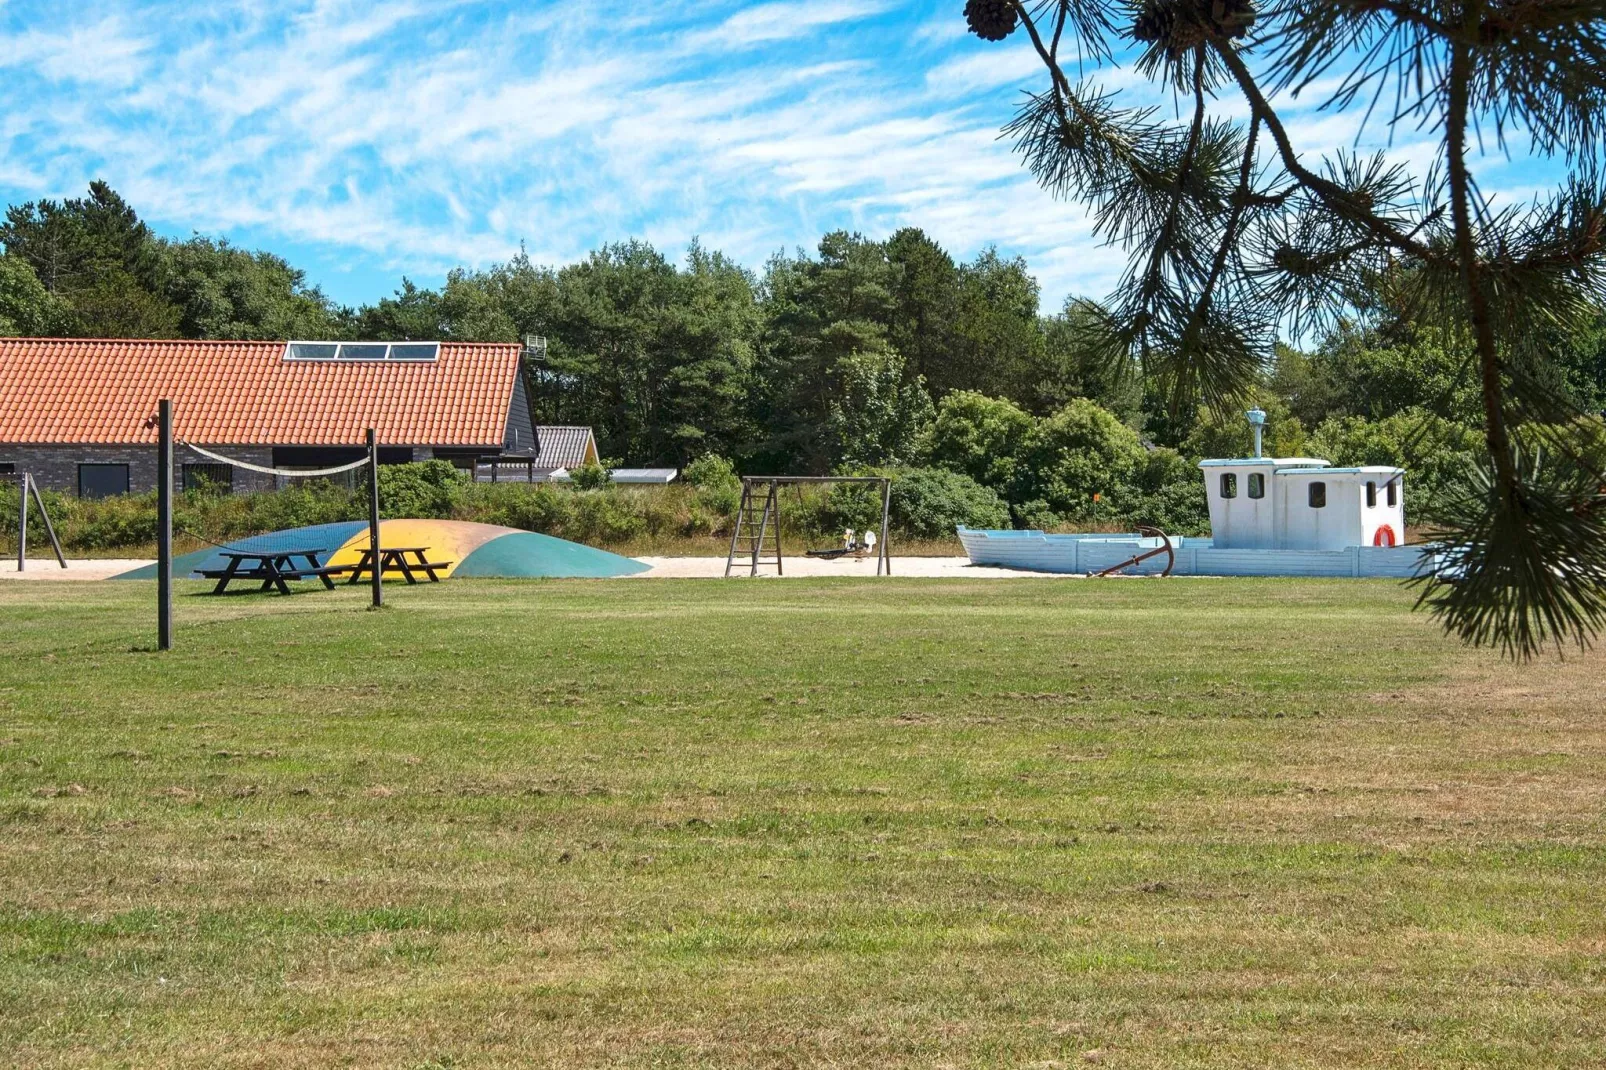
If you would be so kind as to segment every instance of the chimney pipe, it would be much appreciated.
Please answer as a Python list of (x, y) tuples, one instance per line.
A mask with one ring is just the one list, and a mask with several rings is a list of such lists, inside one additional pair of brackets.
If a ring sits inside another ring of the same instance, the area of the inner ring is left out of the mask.
[(1257, 407), (1248, 411), (1246, 415), (1254, 433), (1254, 458), (1258, 460), (1263, 458), (1262, 442), (1263, 428), (1266, 418), (1266, 413)]

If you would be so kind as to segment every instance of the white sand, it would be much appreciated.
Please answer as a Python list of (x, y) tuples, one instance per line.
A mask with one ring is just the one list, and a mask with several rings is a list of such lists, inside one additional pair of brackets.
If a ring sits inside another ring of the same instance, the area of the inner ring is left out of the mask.
[[(990, 579), (1048, 577), (1057, 574), (972, 565), (966, 557), (892, 557), (891, 569), (893, 576), (916, 577), (983, 578)], [(860, 561), (850, 557), (833, 560), (787, 556), (784, 561), (784, 578), (830, 576), (876, 577), (876, 561), (872, 556)], [(722, 578), (727, 560), (723, 557), (644, 557), (636, 559), (651, 566), (651, 571), (638, 574), (636, 578)], [(760, 577), (775, 578), (775, 566), (767, 565), (760, 568)], [(739, 562), (733, 573), (749, 574)]]
[(16, 560), (14, 555), (0, 561), (0, 580), (56, 581), (102, 580), (155, 562), (150, 560), (130, 559), (67, 559), (67, 569), (63, 570), (53, 556), (37, 558), (30, 554), (24, 572), (18, 573)]

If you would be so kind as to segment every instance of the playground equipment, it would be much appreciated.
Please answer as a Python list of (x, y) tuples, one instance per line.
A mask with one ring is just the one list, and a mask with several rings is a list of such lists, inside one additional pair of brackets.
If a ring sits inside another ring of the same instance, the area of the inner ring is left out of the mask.
[(17, 483), (19, 490), (19, 513), (17, 567), (19, 573), (25, 570), (27, 549), (30, 495), (36, 506), (60, 567), (64, 570), (68, 567), (45, 503), (31, 474), (24, 472), (11, 477)]
[[(777, 575), (784, 575), (780, 528), (779, 489), (782, 485), (824, 484), (873, 484), (881, 487), (881, 518), (879, 543), (874, 543), (872, 533), (867, 533), (867, 549), (877, 549), (877, 575), (891, 575), (888, 535), (891, 478), (887, 477), (857, 476), (743, 476), (742, 494), (733, 531), (724, 576), (730, 577), (739, 556), (748, 557), (749, 576), (757, 576), (761, 566), (774, 565)], [(808, 556), (835, 557), (843, 555), (833, 551), (811, 552)]]
[[(383, 552), (400, 554), (403, 549), (421, 549), (430, 561), (443, 562), (434, 571), (442, 578), (618, 577), (647, 571), (648, 566), (634, 559), (554, 537), (508, 527), (464, 521), (402, 518), (379, 521)], [(174, 557), (173, 566), (178, 576), (195, 576), (225, 568), (228, 554), (272, 555), (313, 547), (324, 547), (323, 564), (351, 581), (353, 569), (364, 561), (371, 539), (366, 521), (354, 520), (293, 528), (231, 540), (227, 544)], [(112, 577), (118, 580), (152, 579), (157, 566), (149, 565)], [(398, 564), (386, 562), (383, 578), (390, 582), (406, 579)], [(417, 578), (425, 578), (418, 565), (410, 564)], [(363, 567), (361, 582), (368, 582), (370, 569)]]
[(1105, 575), (1127, 572), (1150, 574), (1160, 571), (1156, 558), (1165, 554), (1164, 575), (1371, 577), (1408, 579), (1439, 568), (1440, 551), (1433, 546), (1405, 545), (1404, 470), (1393, 466), (1336, 467), (1320, 458), (1263, 456), (1261, 434), (1266, 414), (1255, 409), (1246, 414), (1256, 439), (1253, 457), (1201, 460), (1212, 531), (1211, 537), (1170, 537), (1153, 528), (1125, 534), (1047, 534), (1042, 531), (973, 530), (962, 526), (957, 531), (972, 564), (1059, 573)]

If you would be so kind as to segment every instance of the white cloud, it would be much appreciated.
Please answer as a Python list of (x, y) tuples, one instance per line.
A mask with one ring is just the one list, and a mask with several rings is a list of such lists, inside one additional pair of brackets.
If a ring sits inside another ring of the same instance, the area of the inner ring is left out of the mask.
[[(0, 62), (15, 106), (0, 111), (0, 192), (12, 200), (80, 194), (90, 178), (105, 177), (157, 224), (177, 233), (251, 234), (258, 243), (319, 250), (327, 262), (429, 278), (458, 263), (480, 265), (509, 256), (525, 240), (534, 256), (571, 259), (605, 242), (643, 235), (675, 254), (694, 234), (756, 268), (775, 249), (814, 245), (823, 229), (847, 225), (878, 233), (920, 225), (959, 257), (991, 245), (1028, 258), (1053, 306), (1068, 292), (1101, 294), (1119, 275), (1125, 254), (1097, 246), (1083, 208), (1053, 200), (1035, 187), (997, 131), (1012, 113), (1012, 89), (1042, 82), (1035, 55), (1018, 40), (991, 47), (966, 36), (957, 8), (943, 15), (914, 0), (798, 0), (743, 5), (734, 0), (685, 0), (675, 5), (579, 0), (514, 5), (415, 0), (380, 6), (358, 0), (293, 0), (281, 9), (241, 0), (160, 0), (88, 22), (46, 0), (15, 0), (0, 9)], [(1290, 104), (1290, 130), (1303, 152), (1330, 152), (1353, 144), (1358, 118), (1316, 112), (1317, 93)], [(1432, 143), (1403, 135), (1389, 151), (1417, 167)], [(1131, 72), (1104, 70), (1098, 80), (1148, 102)], [(1505, 185), (1527, 189), (1532, 177), (1506, 167)]]

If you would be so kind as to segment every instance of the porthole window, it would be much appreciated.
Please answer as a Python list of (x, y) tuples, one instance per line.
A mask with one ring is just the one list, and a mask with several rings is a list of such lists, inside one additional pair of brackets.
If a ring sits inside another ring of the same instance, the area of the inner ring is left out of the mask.
[(1234, 499), (1237, 495), (1237, 479), (1236, 474), (1230, 473), (1221, 474), (1220, 481), (1220, 496), (1224, 499)]
[(1308, 498), (1310, 508), (1317, 509), (1324, 508), (1327, 503), (1327, 490), (1326, 483), (1322, 481), (1314, 481), (1309, 485)]
[(1387, 484), (1386, 491), (1386, 498), (1387, 504), (1390, 508), (1397, 507), (1399, 500), (1399, 484), (1397, 480), (1392, 480)]
[(1366, 482), (1366, 491), (1365, 496), (1367, 508), (1375, 508), (1377, 505), (1377, 486), (1374, 480)]
[(1265, 475), (1261, 473), (1252, 473), (1248, 476), (1247, 485), (1247, 497), (1251, 499), (1262, 499), (1265, 495)]

